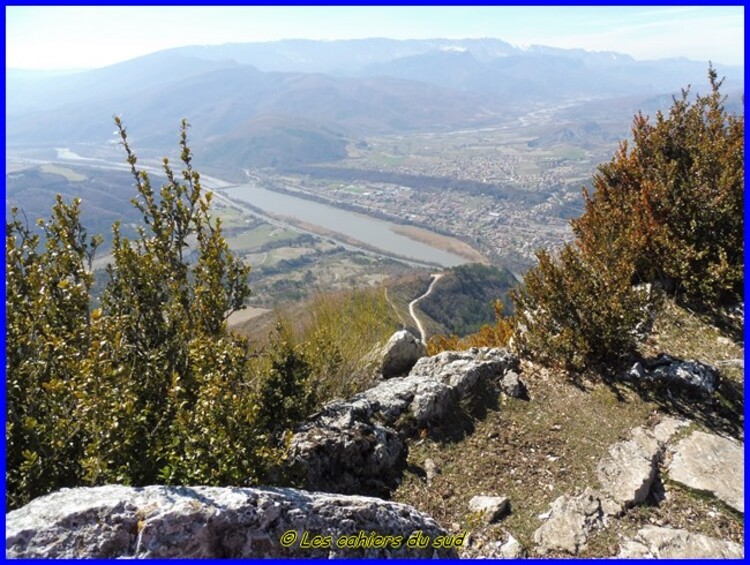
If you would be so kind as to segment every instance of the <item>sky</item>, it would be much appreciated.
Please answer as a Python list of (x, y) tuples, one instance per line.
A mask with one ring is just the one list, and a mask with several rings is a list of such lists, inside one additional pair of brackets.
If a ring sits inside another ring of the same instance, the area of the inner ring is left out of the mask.
[(551, 6), (523, 7), (417, 7), (395, 6), (365, 7), (248, 7), (110, 6), (106, 7), (6, 6), (6, 68), (49, 69), (80, 69), (104, 66), (171, 47), (275, 40), (292, 38), (335, 39), (386, 37), (397, 39), (494, 37), (520, 46), (535, 44), (557, 47), (626, 53), (637, 59), (680, 57), (723, 64), (744, 64), (744, 6), (555, 7)]

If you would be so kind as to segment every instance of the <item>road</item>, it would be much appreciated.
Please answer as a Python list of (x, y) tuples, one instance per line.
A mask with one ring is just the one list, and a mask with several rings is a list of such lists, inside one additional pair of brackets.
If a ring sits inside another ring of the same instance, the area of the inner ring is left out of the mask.
[(425, 293), (409, 303), (409, 311), (411, 316), (415, 322), (420, 334), (421, 341), (426, 344), (426, 332), (415, 312), (415, 307), (417, 303), (428, 296), (432, 291), (435, 285), (443, 276), (443, 274), (432, 274), (431, 276), (433, 280)]

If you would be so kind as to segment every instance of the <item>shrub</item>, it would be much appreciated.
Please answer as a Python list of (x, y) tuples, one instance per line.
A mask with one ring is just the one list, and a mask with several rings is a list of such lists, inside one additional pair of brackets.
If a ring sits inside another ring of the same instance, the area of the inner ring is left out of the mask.
[(689, 102), (687, 89), (674, 102), (667, 115), (657, 112), (655, 124), (639, 113), (633, 123), (633, 148), (623, 145), (610, 163), (600, 166), (593, 179), (594, 195), (586, 198), (585, 214), (572, 223), (580, 247), (586, 256), (610, 256), (627, 257), (634, 267), (634, 282), (657, 282), (675, 292), (679, 297), (696, 306), (711, 307), (724, 302), (736, 301), (743, 296), (743, 266), (744, 116), (731, 115), (726, 112), (716, 73), (711, 67), (708, 74), (712, 92)]
[[(262, 481), (280, 462), (279, 431), (297, 416), (292, 410), (269, 415), (261, 410), (281, 372), (285, 393), (291, 389), (290, 378), (306, 382), (304, 364), (289, 365), (288, 358), (280, 357), (276, 369), (255, 379), (250, 373), (246, 344), (228, 332), (225, 321), (229, 314), (242, 306), (250, 291), (246, 282), (249, 268), (231, 253), (223, 237), (220, 223), (209, 215), (211, 195), (202, 191), (199, 174), (192, 169), (186, 122), (182, 123), (180, 141), (182, 168), (180, 179), (164, 159), (167, 182), (156, 195), (147, 172), (138, 169), (121, 122), (115, 119), (139, 195), (133, 202), (144, 218), (133, 242), (121, 236), (117, 223), (113, 228), (112, 258), (100, 308), (91, 309), (92, 259), (101, 238), (89, 238), (80, 222), (80, 200), (66, 205), (58, 195), (50, 221), (39, 221), (45, 236), (44, 250), (39, 249), (40, 239), (19, 218), (16, 210), (6, 228), (6, 301), (7, 321), (6, 366), (8, 407), (6, 425), (6, 505), (12, 509), (56, 488), (114, 482), (139, 485), (161, 482), (248, 485)], [(290, 402), (301, 400), (292, 394)]]
[(522, 352), (547, 364), (557, 364), (573, 369), (580, 369), (593, 362), (612, 362), (634, 350), (636, 343), (635, 327), (645, 318), (648, 295), (644, 291), (634, 288), (631, 283), (632, 273), (626, 261), (604, 264), (587, 257), (574, 246), (566, 245), (557, 259), (543, 251), (537, 252), (538, 265), (527, 273), (524, 287), (511, 292), (516, 306), (517, 328), (515, 336), (516, 347)]
[(525, 287), (512, 293), (518, 319), (517, 344), (523, 350), (541, 360), (579, 368), (589, 363), (615, 360), (634, 351), (636, 344), (635, 329), (646, 313), (647, 293), (632, 286), (641, 283), (656, 283), (674, 291), (679, 298), (706, 308), (743, 297), (743, 264), (744, 116), (727, 115), (715, 71), (709, 68), (711, 92), (690, 102), (687, 89), (675, 100), (667, 116), (658, 112), (654, 125), (640, 113), (633, 119), (633, 150), (623, 143), (611, 162), (600, 166), (593, 178), (594, 194), (585, 193), (585, 214), (572, 222), (576, 242), (564, 247), (557, 259), (544, 252), (538, 253), (539, 264), (526, 274)]

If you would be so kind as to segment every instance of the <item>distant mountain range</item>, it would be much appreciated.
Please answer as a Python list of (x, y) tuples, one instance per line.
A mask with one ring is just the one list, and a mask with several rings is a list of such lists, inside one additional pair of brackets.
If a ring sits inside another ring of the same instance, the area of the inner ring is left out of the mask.
[[(8, 144), (57, 145), (80, 142), (102, 143), (112, 139), (111, 114), (122, 114), (137, 147), (162, 148), (173, 145), (179, 119), (186, 116), (193, 125), (194, 147), (204, 152), (205, 160), (221, 166), (273, 166), (282, 162), (292, 165), (334, 160), (344, 157), (346, 141), (371, 134), (487, 126), (522, 114), (532, 107), (577, 99), (648, 98), (677, 92), (687, 84), (706, 85), (707, 63), (681, 59), (637, 61), (626, 55), (557, 49), (537, 46), (522, 50), (498, 39), (418, 40), (365, 39), (340, 41), (287, 40), (274, 42), (183, 47), (160, 52), (103, 68), (70, 74), (6, 71), (6, 140)], [(727, 89), (742, 89), (745, 68), (717, 65), (718, 73), (727, 77)]]

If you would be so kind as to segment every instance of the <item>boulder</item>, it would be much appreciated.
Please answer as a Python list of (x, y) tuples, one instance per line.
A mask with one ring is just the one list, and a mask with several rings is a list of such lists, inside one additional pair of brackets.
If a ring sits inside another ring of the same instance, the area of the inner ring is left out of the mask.
[(500, 558), (511, 559), (517, 559), (525, 557), (525, 552), (523, 548), (517, 540), (513, 536), (509, 534), (506, 542), (501, 545), (499, 553), (500, 553)]
[(503, 393), (512, 398), (527, 398), (527, 390), (525, 385), (516, 372), (512, 370), (510, 370), (505, 373), (500, 382), (500, 387)]
[(584, 492), (574, 497), (563, 495), (553, 502), (546, 522), (534, 532), (533, 538), (537, 546), (537, 552), (543, 555), (551, 552), (575, 555), (585, 547), (589, 535), (594, 531), (604, 526), (605, 510), (602, 509), (602, 496), (592, 489), (586, 488)]
[(380, 367), (380, 372), (385, 379), (406, 375), (419, 359), (427, 355), (426, 346), (417, 338), (412, 334), (406, 330), (402, 330), (393, 334), (381, 351), (380, 356), (381, 360)]
[(744, 515), (744, 444), (734, 440), (696, 430), (689, 436), (678, 442), (671, 450), (672, 457), (668, 467), (668, 473), (671, 480), (693, 489), (710, 493)]
[(636, 362), (627, 374), (628, 378), (638, 381), (660, 382), (703, 393), (712, 393), (718, 388), (718, 371), (710, 365), (694, 360), (683, 361), (662, 353), (656, 360), (644, 364)]
[(432, 483), (436, 476), (441, 473), (440, 467), (431, 459), (427, 458), (424, 462), (425, 477), (428, 485)]
[(473, 513), (479, 514), (487, 525), (491, 524), (497, 521), (509, 512), (509, 501), (508, 497), (502, 496), (474, 496), (469, 502), (469, 510)]
[(714, 538), (700, 534), (692, 533), (685, 530), (651, 526), (646, 526), (637, 532), (635, 539), (621, 543), (618, 558), (668, 558), (689, 559), (712, 558), (744, 558), (743, 547), (739, 544)]
[(600, 462), (597, 468), (597, 476), (603, 493), (613, 501), (622, 509), (643, 502), (648, 496), (652, 485), (657, 475), (657, 468), (661, 458), (661, 449), (658, 442), (651, 432), (642, 427), (638, 427), (631, 430), (627, 440), (615, 443), (609, 448), (607, 456)]
[(352, 557), (456, 557), (455, 549), (408, 548), (406, 542), (411, 534), (418, 531), (432, 539), (446, 534), (433, 519), (406, 505), (372, 498), (307, 492), (293, 489), (275, 488), (174, 487), (154, 486), (140, 488), (113, 486), (67, 489), (36, 499), (25, 506), (6, 515), (6, 558), (241, 558), (296, 557), (303, 558)]
[(500, 381), (508, 370), (518, 370), (519, 366), (518, 358), (504, 349), (483, 347), (479, 348), (474, 347), (466, 351), (445, 351), (431, 357), (425, 357), (419, 360), (410, 372), (409, 376), (426, 377), (449, 386), (455, 389), (461, 397), (467, 396), (476, 386), (481, 381), (485, 379), (496, 383)]

